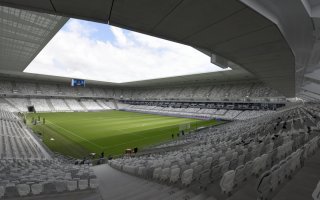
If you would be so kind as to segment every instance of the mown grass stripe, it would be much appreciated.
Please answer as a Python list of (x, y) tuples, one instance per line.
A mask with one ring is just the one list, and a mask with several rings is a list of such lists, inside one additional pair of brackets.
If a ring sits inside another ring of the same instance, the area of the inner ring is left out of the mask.
[[(119, 111), (109, 111), (106, 112), (60, 113), (52, 113), (30, 114), (27, 117), (28, 124), (35, 130), (43, 134), (44, 141), (53, 151), (57, 151), (63, 154), (82, 158), (88, 152), (93, 152), (100, 154), (104, 149), (105, 155), (112, 154), (118, 154), (123, 153), (124, 149), (136, 147), (140, 148), (168, 140), (171, 140), (171, 134), (176, 134), (179, 129), (179, 125), (189, 123), (197, 123), (197, 126), (213, 125), (221, 122), (213, 121), (206, 121), (195, 119), (176, 117), (165, 116), (150, 114), (138, 113)], [(30, 122), (32, 117), (37, 118), (38, 116), (46, 118), (47, 125), (40, 125), (32, 126)], [(83, 151), (79, 151), (79, 147), (83, 147)], [(50, 141), (51, 137), (56, 140)], [(78, 150), (69, 150), (73, 148)], [(59, 135), (64, 136), (59, 138)], [(50, 130), (48, 129), (50, 125)]]

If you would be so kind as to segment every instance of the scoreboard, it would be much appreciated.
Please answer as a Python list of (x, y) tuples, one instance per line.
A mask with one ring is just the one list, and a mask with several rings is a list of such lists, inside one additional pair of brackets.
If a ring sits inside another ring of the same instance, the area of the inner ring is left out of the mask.
[(72, 79), (71, 82), (71, 86), (74, 87), (78, 86), (83, 87), (85, 87), (85, 80), (79, 79)]

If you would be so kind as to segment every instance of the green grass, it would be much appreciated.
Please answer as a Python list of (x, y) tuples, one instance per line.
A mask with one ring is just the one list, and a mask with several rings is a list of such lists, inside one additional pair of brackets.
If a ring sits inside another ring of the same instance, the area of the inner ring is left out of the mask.
[[(171, 134), (178, 134), (180, 124), (186, 124), (190, 123), (192, 128), (218, 124), (223, 122), (212, 120), (202, 120), (155, 115), (120, 111), (108, 111), (104, 112), (47, 113), (27, 114), (27, 124), (37, 133), (41, 134), (44, 143), (53, 151), (66, 155), (78, 158), (81, 158), (93, 152), (100, 154), (103, 150), (106, 155), (115, 155), (122, 154), (125, 149), (137, 147), (140, 149), (143, 147), (159, 143), (164, 141), (171, 140)], [(47, 119), (45, 125), (40, 124), (36, 125), (31, 124), (32, 117), (39, 117)], [(54, 140), (49, 139), (54, 138)]]

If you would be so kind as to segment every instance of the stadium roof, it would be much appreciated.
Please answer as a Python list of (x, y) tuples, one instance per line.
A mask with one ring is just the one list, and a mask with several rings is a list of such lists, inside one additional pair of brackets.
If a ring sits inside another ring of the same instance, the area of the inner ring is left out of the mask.
[(56, 33), (63, 26), (67, 20), (67, 18), (59, 16), (48, 14), (28, 11), (6, 7), (0, 7), (0, 53), (0, 62), (1, 70), (23, 71), (26, 67), (43, 48)]
[(230, 61), (238, 65), (250, 74), (289, 97), (295, 96), (305, 84), (305, 73), (317, 68), (319, 63), (318, 48), (314, 48), (317, 42), (316, 38), (319, 25), (318, 20), (320, 15), (317, 2), (313, 0), (285, 0), (281, 1), (275, 0), (243, 0), (239, 1), (235, 0), (220, 1), (216, 0), (202, 0), (198, 1), (186, 0), (169, 0), (155, 1), (145, 0), (139, 1), (121, 0), (94, 0), (90, 1), (82, 0), (31, 0), (27, 1), (21, 0), (0, 0), (0, 4), (4, 5), (71, 17), (85, 19), (109, 24), (181, 43), (186, 44), (206, 52), (210, 55), (215, 55), (213, 61), (225, 63)]
[[(217, 72), (205, 73), (189, 75), (173, 77), (154, 79), (139, 81), (120, 83), (105, 82), (93, 80), (86, 80), (87, 85), (88, 84), (105, 86), (116, 87), (152, 87), (171, 86), (192, 85), (196, 84), (199, 85), (203, 85), (212, 84), (210, 85), (219, 84), (229, 83), (248, 82), (257, 82), (259, 81), (254, 75), (234, 66), (234, 70), (221, 71)], [(0, 70), (0, 79), (12, 79), (17, 78), (21, 79), (34, 80), (48, 82), (61, 82), (70, 83), (70, 78), (37, 74), (20, 72), (16, 71), (6, 71), (4, 72)]]

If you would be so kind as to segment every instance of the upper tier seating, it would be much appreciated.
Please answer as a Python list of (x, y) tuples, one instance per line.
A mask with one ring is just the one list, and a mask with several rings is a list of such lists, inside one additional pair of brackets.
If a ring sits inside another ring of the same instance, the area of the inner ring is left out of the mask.
[(29, 83), (17, 82), (16, 84), (16, 88), (13, 88), (14, 93), (29, 94), (35, 94), (36, 88), (36, 84), (34, 83)]
[(10, 81), (6, 81), (0, 80), (0, 93), (3, 94), (8, 94), (12, 93), (12, 85)]
[(91, 97), (112, 98), (121, 99), (119, 98), (130, 99), (196, 99), (203, 100), (207, 99), (214, 100), (222, 100), (226, 99), (242, 101), (246, 98), (257, 98), (259, 99), (284, 97), (281, 94), (262, 83), (250, 83), (228, 84), (219, 85), (201, 86), (167, 87), (169, 88), (147, 88), (143, 89), (139, 88), (129, 88), (123, 89), (94, 86), (89, 85), (85, 87), (72, 87), (68, 84), (62, 83), (28, 82), (16, 80), (10, 81), (0, 81), (0, 94), (30, 95), (53, 96), (84, 97)]

